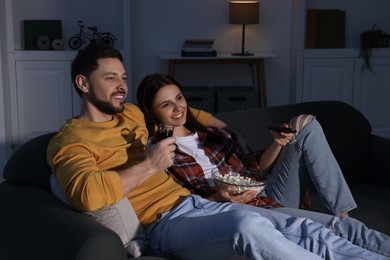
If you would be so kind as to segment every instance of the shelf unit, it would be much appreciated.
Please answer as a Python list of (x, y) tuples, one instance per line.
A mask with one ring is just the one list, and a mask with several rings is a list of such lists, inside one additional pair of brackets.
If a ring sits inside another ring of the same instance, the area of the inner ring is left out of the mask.
[[(101, 0), (66, 1), (58, 0), (0, 0), (4, 3), (6, 16), (1, 27), (6, 29), (6, 43), (9, 86), (4, 86), (5, 96), (9, 97), (9, 106), (5, 108), (10, 113), (9, 120), (5, 123), (10, 125), (10, 133), (6, 135), (11, 137), (11, 146), (15, 149), (30, 139), (47, 132), (57, 131), (61, 125), (65, 123), (67, 119), (78, 114), (80, 107), (80, 99), (73, 88), (70, 73), (70, 65), (77, 52), (70, 49), (67, 43), (68, 39), (78, 32), (77, 20), (83, 20), (87, 31), (87, 26), (97, 26), (99, 32), (110, 32), (119, 40), (114, 44), (122, 53), (124, 57), (124, 64), (127, 70), (129, 82), (131, 81), (131, 56), (130, 1), (124, 0), (111, 2), (107, 6), (107, 1)], [(23, 20), (62, 20), (62, 34), (64, 42), (64, 50), (60, 51), (53, 50), (47, 51), (23, 50)], [(94, 6), (100, 6), (104, 8), (90, 10)]]
[[(389, 8), (388, 1), (380, 0), (374, 5), (362, 0), (354, 1), (350, 0), (342, 2), (338, 1), (298, 0), (295, 6), (295, 17), (296, 31), (298, 36), (295, 43), (296, 69), (295, 97), (296, 102), (300, 102), (320, 100), (340, 100), (352, 105), (367, 117), (373, 128), (373, 133), (390, 138), (390, 115), (382, 111), (390, 111), (390, 104), (387, 100), (390, 96), (390, 48), (381, 48), (373, 50), (371, 61), (374, 73), (366, 69), (362, 70), (363, 60), (359, 55), (360, 51), (360, 33), (371, 28), (374, 22), (370, 19), (376, 19), (382, 27), (390, 25), (390, 18), (383, 10)], [(305, 49), (305, 34), (307, 9), (335, 9), (346, 10), (347, 19), (346, 36), (346, 48), (340, 49)], [(390, 28), (383, 28), (386, 32), (390, 32)]]

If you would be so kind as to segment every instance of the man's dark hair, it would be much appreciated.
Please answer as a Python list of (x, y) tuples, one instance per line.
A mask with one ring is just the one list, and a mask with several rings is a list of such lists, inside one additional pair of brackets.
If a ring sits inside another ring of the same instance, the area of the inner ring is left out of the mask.
[(78, 51), (78, 53), (74, 59), (71, 66), (71, 75), (72, 81), (76, 90), (80, 97), (82, 96), (82, 91), (76, 86), (75, 79), (77, 75), (82, 75), (88, 78), (92, 72), (96, 70), (98, 66), (97, 59), (110, 58), (116, 58), (123, 62), (123, 57), (119, 50), (106, 44), (100, 43), (91, 43), (83, 49)]

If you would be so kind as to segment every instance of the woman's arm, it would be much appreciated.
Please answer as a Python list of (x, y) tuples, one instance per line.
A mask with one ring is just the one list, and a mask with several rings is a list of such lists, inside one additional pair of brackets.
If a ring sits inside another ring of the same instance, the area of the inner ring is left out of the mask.
[[(293, 136), (293, 133), (279, 133), (270, 129), (270, 132), (274, 140), (271, 144), (262, 154), (258, 162), (261, 172), (265, 172), (269, 170), (273, 165), (277, 158), (282, 148), (289, 143)], [(252, 150), (247, 139), (241, 134), (241, 132), (229, 126), (223, 121), (219, 119), (212, 115), (209, 120), (208, 126), (210, 126), (223, 129), (231, 133), (233, 137), (237, 143), (241, 148), (245, 154), (249, 154)], [(283, 124), (282, 127), (288, 127), (288, 124)]]
[(279, 145), (275, 142), (272, 142), (270, 146), (262, 153), (260, 158), (258, 162), (259, 167), (261, 172), (267, 172), (272, 167), (282, 148), (283, 147)]
[[(293, 138), (293, 134), (291, 133), (279, 133), (275, 131), (271, 130), (270, 131), (270, 132), (274, 140), (268, 148), (262, 153), (258, 163), (261, 172), (267, 172), (272, 167), (278, 156), (282, 148), (288, 144), (291, 140)], [(284, 127), (288, 126), (287, 124), (283, 124)]]

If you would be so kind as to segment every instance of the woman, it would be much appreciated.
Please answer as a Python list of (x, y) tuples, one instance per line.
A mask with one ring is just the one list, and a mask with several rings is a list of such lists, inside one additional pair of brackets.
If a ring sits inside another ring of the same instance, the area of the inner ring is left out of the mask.
[[(211, 170), (216, 167), (220, 168), (227, 164), (242, 167), (256, 167), (261, 174), (271, 170), (265, 193), (286, 207), (275, 207), (267, 212), (272, 219), (272, 211), (279, 211), (291, 216), (306, 217), (323, 224), (339, 235), (363, 247), (384, 255), (390, 256), (390, 238), (383, 234), (366, 228), (360, 221), (347, 217), (342, 217), (350, 210), (356, 207), (355, 203), (342, 175), (341, 171), (327, 143), (320, 126), (314, 116), (308, 115), (302, 115), (295, 118), (291, 121), (290, 126), (297, 129), (297, 133), (280, 133), (271, 131), (274, 141), (264, 152), (246, 156), (242, 154), (229, 133), (221, 129), (206, 128), (196, 121), (188, 108), (179, 83), (169, 76), (158, 74), (153, 74), (145, 77), (138, 88), (137, 96), (139, 105), (144, 114), (150, 137), (154, 134), (155, 123), (159, 122), (167, 125), (174, 126), (177, 148), (173, 166), (168, 169), (169, 173), (181, 184), (194, 192), (211, 200), (250, 203), (258, 196), (255, 192), (248, 191), (239, 195), (231, 196), (227, 190), (218, 190), (212, 181)], [(303, 192), (300, 188), (308, 174), (312, 180), (315, 187), (324, 200), (327, 207), (335, 216), (306, 211), (298, 209)]]

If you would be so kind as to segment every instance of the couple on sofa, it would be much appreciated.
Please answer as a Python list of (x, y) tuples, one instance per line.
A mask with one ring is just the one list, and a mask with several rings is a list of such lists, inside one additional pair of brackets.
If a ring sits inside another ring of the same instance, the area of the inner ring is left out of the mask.
[[(299, 134), (271, 133), (275, 140), (266, 151), (245, 159), (263, 172), (273, 167), (267, 186), (267, 195), (286, 207), (274, 207), (267, 209), (246, 204), (257, 198), (257, 194), (250, 192), (230, 197), (228, 190), (216, 190), (208, 176), (211, 168), (220, 167), (225, 164), (241, 165), (243, 159), (229, 133), (217, 129), (227, 127), (224, 123), (207, 113), (199, 110), (188, 110), (179, 84), (169, 77), (157, 74), (148, 76), (142, 81), (137, 94), (139, 106), (124, 103), (127, 91), (126, 76), (120, 52), (112, 47), (96, 44), (91, 44), (79, 52), (72, 64), (72, 78), (82, 99), (82, 109), (79, 116), (68, 121), (50, 143), (48, 149), (48, 160), (58, 185), (75, 208), (83, 212), (98, 212), (104, 216), (106, 210), (128, 201), (124, 206), (133, 208), (144, 230), (149, 243), (148, 254), (189, 259), (222, 259), (232, 255), (241, 255), (253, 259), (349, 259), (388, 259), (390, 255), (389, 238), (383, 234), (368, 229), (360, 222), (344, 215), (356, 206), (336, 162), (331, 154), (318, 123), (313, 116), (298, 117), (293, 123)], [(299, 187), (306, 173), (310, 174), (334, 216), (299, 210), (300, 196)], [(154, 121), (175, 126), (174, 136), (146, 147), (149, 135), (153, 133)], [(222, 203), (214, 201), (229, 201), (241, 203)], [(211, 199), (206, 199), (196, 194), (201, 194)]]

